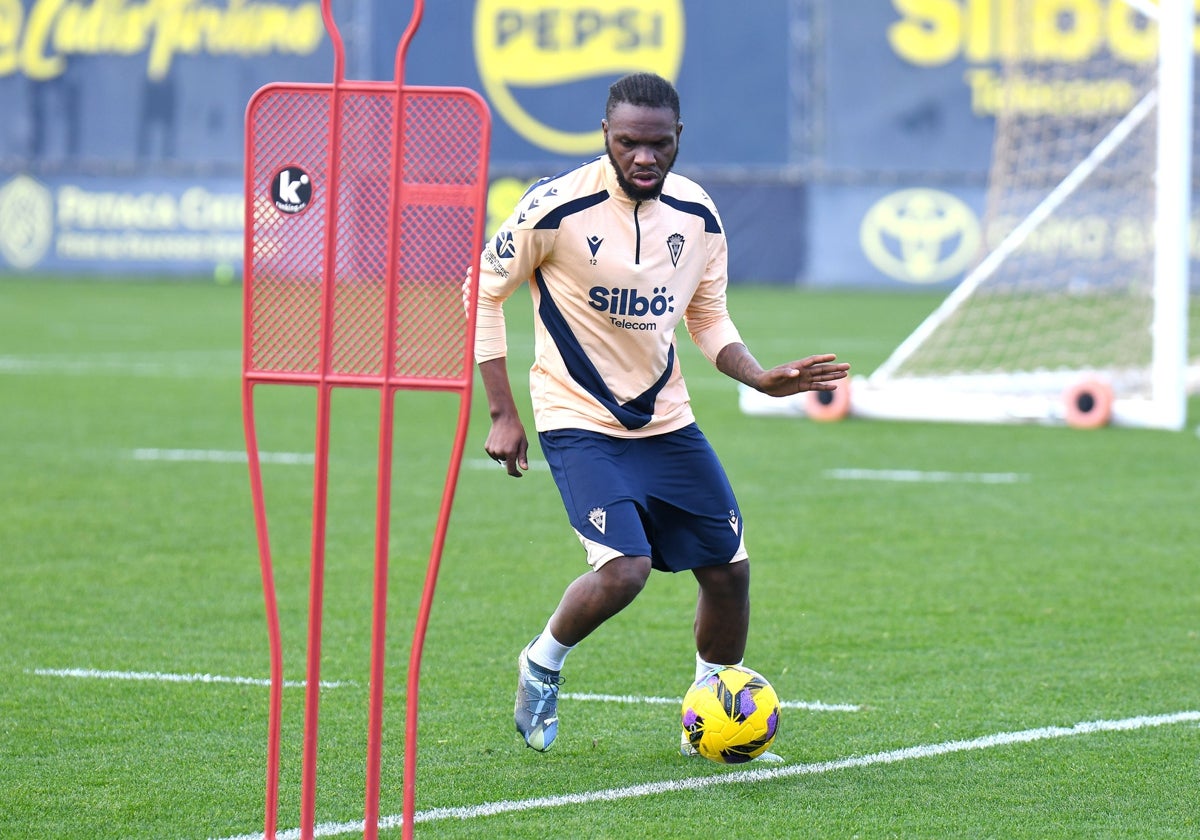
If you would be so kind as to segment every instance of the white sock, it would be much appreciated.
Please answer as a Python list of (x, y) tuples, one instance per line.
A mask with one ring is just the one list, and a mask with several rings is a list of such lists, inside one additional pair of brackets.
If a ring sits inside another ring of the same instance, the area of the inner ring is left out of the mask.
[(696, 679), (699, 679), (710, 671), (714, 671), (721, 666), (713, 662), (709, 662), (705, 660), (697, 652), (696, 657)]
[[(711, 663), (704, 660), (698, 652), (696, 655), (696, 662), (695, 679), (698, 680), (709, 672), (718, 668), (725, 667), (721, 664)], [(740, 660), (734, 665), (741, 665), (744, 660)]]
[(528, 652), (528, 658), (549, 671), (560, 672), (566, 657), (574, 647), (562, 645), (555, 639), (547, 625), (541, 634), (531, 645)]

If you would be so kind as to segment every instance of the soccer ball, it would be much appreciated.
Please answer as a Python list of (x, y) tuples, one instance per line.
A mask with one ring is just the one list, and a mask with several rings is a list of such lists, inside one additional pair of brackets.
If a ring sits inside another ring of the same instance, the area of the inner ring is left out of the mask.
[(682, 706), (682, 727), (691, 745), (703, 756), (717, 763), (736, 764), (750, 761), (766, 751), (778, 733), (779, 701), (775, 690), (761, 674), (741, 666), (726, 666), (712, 670), (693, 683), (685, 695)]

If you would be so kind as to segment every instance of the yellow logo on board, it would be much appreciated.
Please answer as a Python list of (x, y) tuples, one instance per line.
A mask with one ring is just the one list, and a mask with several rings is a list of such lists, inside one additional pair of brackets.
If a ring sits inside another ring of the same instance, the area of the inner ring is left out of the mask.
[(955, 196), (941, 191), (920, 188), (902, 190), (888, 195), (873, 205), (865, 215), (860, 226), (860, 244), (868, 260), (884, 274), (901, 281), (922, 284), (947, 280), (962, 272), (978, 254), (981, 242), (981, 232), (978, 220), (971, 208)]
[(587, 154), (604, 148), (600, 124), (604, 102), (581, 102), (581, 109), (595, 109), (594, 128), (579, 130), (554, 124), (553, 115), (534, 115), (522, 96), (542, 89), (598, 78), (613, 79), (630, 72), (653, 72), (674, 81), (682, 61), (685, 28), (682, 0), (639, 0), (635, 2), (604, 2), (600, 0), (477, 0), (474, 22), (475, 53), (483, 86), (492, 106), (518, 134), (538, 147), (562, 154)]
[(276, 53), (308, 56), (317, 49), (325, 35), (320, 3), (312, 0), (293, 5), (255, 0), (231, 0), (221, 4), (199, 0), (34, 0), (27, 13), (20, 0), (0, 0), (0, 77), (19, 73), (36, 82), (60, 77), (72, 55), (126, 56), (147, 53), (147, 77), (157, 81), (166, 76), (176, 55), (230, 55), (246, 57)]
[(14, 268), (25, 269), (35, 265), (47, 254), (54, 234), (54, 202), (50, 191), (39, 182), (27, 176), (21, 175), (12, 179), (0, 189), (0, 252), (8, 264)]
[[(1009, 113), (1094, 117), (1126, 112), (1144, 95), (1158, 51), (1157, 24), (1151, 18), (1155, 4), (1118, 0), (890, 0), (898, 17), (886, 30), (886, 39), (894, 55), (908, 65), (924, 68), (944, 67), (961, 60), (967, 65), (963, 78), (969, 88), (972, 113), (980, 117)], [(1194, 48), (1200, 48), (1200, 31), (1197, 27), (1192, 37)], [(1047, 67), (1061, 68), (1059, 72), (1044, 72)], [(1191, 0), (1199, 9), (1200, 0)]]

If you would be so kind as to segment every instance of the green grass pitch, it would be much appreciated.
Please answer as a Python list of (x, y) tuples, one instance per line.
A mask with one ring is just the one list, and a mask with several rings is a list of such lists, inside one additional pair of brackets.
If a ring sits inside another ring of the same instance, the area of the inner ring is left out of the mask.
[[(1182, 838), (1200, 836), (1200, 442), (1195, 401), (1186, 432), (848, 421), (836, 424), (741, 415), (734, 388), (681, 336), (681, 356), (701, 424), (725, 462), (744, 510), (755, 577), (748, 664), (772, 680), (786, 707), (775, 747), (787, 763), (732, 770), (678, 756), (678, 706), (692, 674), (693, 581), (656, 574), (638, 601), (579, 648), (568, 663), (559, 742), (548, 755), (525, 749), (511, 721), (516, 655), (584, 564), (547, 471), (536, 468), (516, 482), (484, 458), (487, 412), (479, 390), (423, 661), (416, 836), (429, 838), (640, 837)], [(4, 278), (0, 293), (0, 838), (246, 838), (262, 832), (266, 742), (267, 638), (240, 418), (240, 288), (195, 282), (98, 282)], [(334, 396), (320, 762), (317, 811), (320, 836), (361, 836), (374, 493), (377, 394), (339, 389)], [(399, 837), (407, 648), (450, 445), (456, 397), (403, 393), (398, 398), (382, 812), (390, 820), (383, 836)], [(833, 351), (865, 375), (938, 303), (932, 295), (732, 288), (730, 306), (750, 346), (765, 363)], [(311, 389), (260, 386), (258, 419), (285, 640), (287, 679), (303, 679), (314, 401)], [(297, 826), (302, 688), (285, 689), (281, 830)], [(509, 305), (514, 373), (530, 362), (528, 300)], [(942, 473), (943, 481), (852, 480), (846, 470)]]

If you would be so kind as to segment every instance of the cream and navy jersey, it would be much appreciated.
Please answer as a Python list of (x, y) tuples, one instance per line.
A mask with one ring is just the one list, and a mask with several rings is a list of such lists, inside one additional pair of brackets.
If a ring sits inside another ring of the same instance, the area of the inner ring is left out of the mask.
[(643, 437), (682, 428), (694, 420), (676, 352), (675, 329), (682, 318), (693, 341), (711, 361), (724, 347), (741, 339), (726, 310), (727, 246), (719, 215), (707, 194), (693, 181), (669, 172), (659, 199), (634, 202), (620, 187), (609, 159), (605, 155), (577, 168), (534, 184), (484, 250), (481, 260), (475, 356), (478, 363), (508, 355), (502, 304), (522, 284), (529, 281), (535, 314), (535, 357), (529, 377), (536, 430), (580, 428), (620, 437)]

